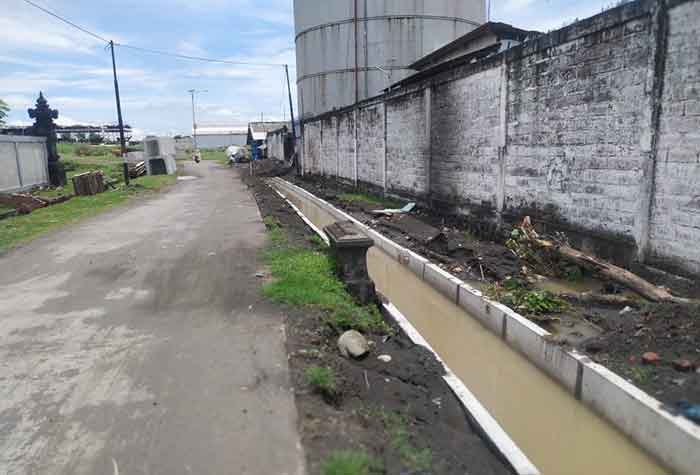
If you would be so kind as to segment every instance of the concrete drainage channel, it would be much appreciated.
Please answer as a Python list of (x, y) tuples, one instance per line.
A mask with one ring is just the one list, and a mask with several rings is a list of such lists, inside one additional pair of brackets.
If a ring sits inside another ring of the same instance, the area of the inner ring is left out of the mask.
[(339, 220), (350, 220), (359, 225), (376, 244), (368, 256), (370, 273), (378, 288), (405, 317), (417, 335), (437, 352), (459, 382), (473, 401), (482, 406), (495, 425), (480, 423), (485, 433), (520, 473), (537, 473), (535, 466), (545, 475), (556, 474), (695, 474), (700, 463), (700, 428), (688, 420), (664, 411), (659, 402), (623, 379), (584, 356), (548, 341), (549, 333), (505, 306), (488, 300), (479, 292), (420, 256), (402, 247), (303, 189), (276, 177), (269, 182), (293, 204), (297, 212), (323, 237), (320, 228)]

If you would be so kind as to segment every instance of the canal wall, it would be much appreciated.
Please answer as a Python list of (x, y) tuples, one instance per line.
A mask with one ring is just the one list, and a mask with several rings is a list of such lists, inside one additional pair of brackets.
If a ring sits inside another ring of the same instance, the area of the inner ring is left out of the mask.
[(541, 228), (565, 231), (576, 245), (619, 263), (643, 262), (688, 275), (700, 274), (700, 254), (694, 244), (700, 239), (700, 69), (700, 2), (684, 0), (637, 0), (474, 63), (458, 59), (403, 80), (381, 96), (303, 122), (303, 172), (332, 176), (391, 194), (424, 201), (441, 210), (468, 214), (499, 223), (514, 222), (529, 214)]

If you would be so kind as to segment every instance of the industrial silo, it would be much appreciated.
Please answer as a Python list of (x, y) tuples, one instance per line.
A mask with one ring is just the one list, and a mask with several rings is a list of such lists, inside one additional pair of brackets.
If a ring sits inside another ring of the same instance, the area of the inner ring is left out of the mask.
[(485, 22), (485, 0), (294, 0), (295, 17), (298, 91), (302, 117), (308, 117), (351, 104), (380, 93), (386, 87), (412, 73), (407, 66), (434, 50), (471, 31)]

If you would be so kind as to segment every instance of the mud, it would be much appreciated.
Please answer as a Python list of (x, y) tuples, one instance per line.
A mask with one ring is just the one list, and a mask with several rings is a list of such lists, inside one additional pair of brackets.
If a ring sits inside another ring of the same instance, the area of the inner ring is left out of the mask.
[[(299, 426), (306, 454), (309, 474), (320, 473), (321, 463), (335, 450), (362, 448), (384, 463), (385, 474), (427, 473), (412, 467), (402, 458), (388, 419), (390, 414), (399, 414), (403, 417), (411, 446), (418, 450), (428, 449), (432, 463), (431, 473), (462, 475), (466, 473), (491, 474), (507, 474), (512, 472), (489, 447), (470, 422), (462, 406), (441, 377), (445, 370), (427, 350), (412, 343), (396, 326), (392, 325), (394, 336), (368, 335), (373, 347), (370, 355), (362, 361), (351, 361), (340, 357), (336, 345), (336, 334), (322, 322), (322, 314), (313, 311), (289, 308), (286, 322), (288, 351), (299, 417)], [(311, 247), (313, 234), (299, 217), (270, 189), (255, 178), (247, 177), (246, 182), (252, 188), (263, 217), (274, 216), (285, 230), (291, 241), (298, 246)], [(341, 396), (332, 404), (328, 404), (310, 389), (304, 371), (312, 365), (334, 368)], [(391, 355), (389, 364), (378, 360), (377, 355)], [(265, 174), (277, 174), (279, 170), (269, 164)]]
[[(347, 203), (338, 198), (341, 193), (353, 192), (352, 188), (335, 180), (321, 177), (288, 177), (290, 180), (328, 201), (405, 247), (431, 260), (474, 287), (485, 290), (512, 277), (525, 278), (536, 288), (546, 289), (564, 297), (568, 304), (564, 311), (532, 318), (552, 333), (560, 344), (582, 350), (666, 404), (672, 405), (682, 400), (700, 404), (700, 374), (694, 371), (684, 373), (673, 368), (673, 360), (686, 359), (696, 367), (700, 364), (700, 313), (695, 306), (685, 307), (669, 304), (651, 305), (633, 292), (594, 275), (582, 274), (582, 282), (571, 282), (561, 277), (571, 270), (556, 262), (553, 267), (534, 270), (504, 245), (512, 230), (505, 228), (497, 231), (490, 223), (470, 222), (467, 217), (447, 215), (419, 207), (410, 214), (410, 218), (378, 216), (370, 212), (385, 207), (362, 202)], [(667, 287), (680, 296), (693, 296), (698, 282), (646, 268), (643, 276), (655, 284)], [(627, 303), (613, 304), (577, 297), (590, 294), (627, 299), (634, 308), (628, 312), (623, 311)], [(641, 356), (648, 350), (662, 355), (663, 363), (651, 367), (641, 365)], [(425, 228), (429, 226), (440, 233), (436, 239)]]

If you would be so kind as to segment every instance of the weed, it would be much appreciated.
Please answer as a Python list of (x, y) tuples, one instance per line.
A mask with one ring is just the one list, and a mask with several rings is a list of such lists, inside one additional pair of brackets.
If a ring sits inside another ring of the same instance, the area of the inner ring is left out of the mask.
[(485, 292), (488, 297), (498, 301), (512, 308), (530, 315), (539, 315), (562, 312), (567, 306), (566, 302), (546, 290), (531, 290), (527, 284), (517, 279), (509, 279), (503, 282), (502, 286), (494, 285), (488, 287)]
[(651, 368), (641, 367), (638, 366), (630, 368), (630, 376), (635, 384), (640, 385), (647, 383), (651, 378), (653, 372)]
[(397, 451), (403, 464), (407, 467), (417, 472), (424, 473), (430, 470), (432, 466), (432, 451), (428, 448), (418, 449), (411, 444), (408, 423), (405, 417), (395, 412), (390, 414), (384, 414), (384, 422), (389, 433), (392, 447)]
[(583, 271), (580, 267), (576, 266), (569, 266), (564, 269), (564, 276), (568, 281), (573, 282), (579, 282), (583, 281), (584, 277)]
[(339, 200), (350, 204), (359, 203), (381, 206), (389, 208), (399, 208), (403, 206), (401, 202), (397, 200), (389, 198), (381, 197), (364, 193), (343, 193), (338, 196)]
[(337, 393), (335, 374), (331, 367), (325, 367), (312, 366), (306, 369), (306, 377), (309, 383), (314, 389), (325, 397), (332, 399), (336, 397)]
[(321, 237), (316, 234), (313, 235), (309, 237), (308, 236), (308, 241), (315, 246), (322, 249), (327, 247), (326, 243)]
[(372, 459), (365, 451), (351, 450), (333, 452), (327, 460), (323, 463), (321, 471), (323, 475), (369, 475), (383, 473), (383, 467), (382, 462)]

